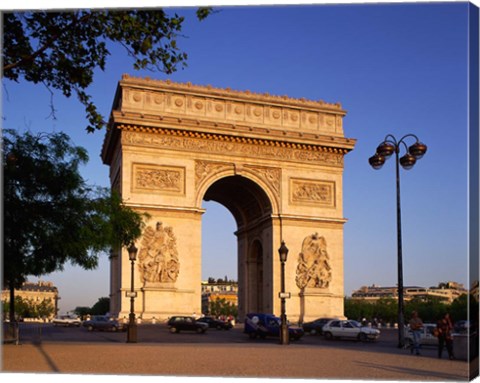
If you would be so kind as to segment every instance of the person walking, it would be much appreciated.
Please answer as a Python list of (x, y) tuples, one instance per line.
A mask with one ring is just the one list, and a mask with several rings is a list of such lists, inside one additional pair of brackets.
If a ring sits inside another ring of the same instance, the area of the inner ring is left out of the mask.
[(416, 311), (413, 311), (412, 316), (409, 323), (410, 328), (412, 332), (413, 338), (413, 344), (411, 349), (411, 353), (415, 352), (416, 355), (420, 355), (420, 346), (421, 330), (423, 327), (423, 323), (421, 319)]
[(453, 339), (452, 334), (453, 326), (452, 321), (449, 314), (447, 313), (437, 322), (438, 340), (439, 341), (438, 346), (438, 358), (441, 358), (444, 346), (446, 347), (448, 353), (449, 359), (454, 360), (453, 347)]

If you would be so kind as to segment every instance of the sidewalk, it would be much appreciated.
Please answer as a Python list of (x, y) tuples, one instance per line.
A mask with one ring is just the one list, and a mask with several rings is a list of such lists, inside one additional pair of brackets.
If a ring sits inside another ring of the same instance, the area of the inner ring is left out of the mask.
[(270, 344), (174, 344), (151, 343), (147, 344), (105, 343), (37, 343), (39, 344), (3, 345), (2, 352), (2, 372), (85, 374), (146, 375), (248, 378), (278, 378), (376, 380), (441, 381), (465, 381), (469, 379), (467, 362), (440, 359), (429, 356), (414, 356), (403, 353), (385, 353), (337, 347), (316, 347), (301, 345), (282, 346)]

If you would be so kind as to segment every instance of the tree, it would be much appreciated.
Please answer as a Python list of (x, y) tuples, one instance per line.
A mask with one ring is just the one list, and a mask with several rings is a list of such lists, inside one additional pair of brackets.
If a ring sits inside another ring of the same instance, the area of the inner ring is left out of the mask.
[(32, 299), (25, 299), (19, 296), (15, 296), (14, 305), (10, 305), (9, 302), (5, 301), (3, 303), (3, 308), (5, 313), (10, 311), (10, 307), (14, 307), (15, 316), (19, 318), (46, 318), (50, 317), (55, 314), (55, 309), (54, 304), (51, 299), (43, 299), (42, 301), (38, 302)]
[[(455, 299), (450, 306), (449, 312), (451, 316), (454, 320), (460, 320), (468, 318), (469, 304), (473, 307), (475, 307), (470, 304), (477, 301), (471, 300), (472, 296), (471, 295), (469, 303), (469, 298), (467, 294), (463, 294)], [(470, 311), (473, 316), (475, 311)], [(471, 320), (474, 320), (475, 318), (470, 317)], [(478, 301), (477, 306), (476, 312), (478, 309)]]
[(373, 316), (374, 306), (370, 303), (366, 301), (350, 298), (344, 298), (344, 310), (345, 316), (352, 319), (359, 320), (366, 318), (372, 318)]
[[(38, 276), (61, 270), (67, 261), (87, 269), (93, 269), (97, 266), (99, 252), (128, 245), (141, 235), (144, 217), (123, 205), (120, 197), (104, 188), (95, 188), (86, 184), (79, 172), (79, 165), (87, 161), (88, 157), (84, 149), (72, 145), (68, 136), (63, 133), (55, 133), (34, 135), (28, 132), (21, 136), (13, 130), (5, 130), (3, 138), (4, 200), (4, 284), (10, 288), (10, 302), (14, 302), (14, 289), (22, 284), (28, 275)], [(14, 305), (10, 306), (10, 316), (13, 323), (14, 313)]]
[[(59, 12), (4, 12), (3, 17), (4, 32), (2, 56), (4, 77), (17, 82), (21, 79), (36, 84), (44, 84), (47, 88), (61, 91), (64, 96), (70, 97), (74, 92), (85, 109), (89, 125), (85, 128), (89, 133), (103, 127), (106, 123), (98, 111), (86, 89), (92, 84), (95, 69), (105, 70), (107, 58), (110, 54), (107, 43), (120, 43), (134, 59), (134, 69), (156, 70), (169, 74), (186, 65), (187, 55), (178, 48), (177, 42), (184, 18), (177, 15), (169, 16), (161, 9), (149, 10), (82, 10)], [(197, 18), (202, 21), (213, 11), (209, 6), (197, 9)]]
[(88, 315), (89, 315), (91, 311), (91, 307), (77, 306), (73, 311), (76, 315), (83, 319)]
[(109, 312), (110, 300), (108, 297), (103, 297), (98, 299), (97, 303), (94, 304), (90, 310), (90, 314), (93, 315), (104, 315)]
[(447, 302), (443, 302), (437, 297), (428, 296), (423, 299), (415, 298), (405, 303), (405, 309), (404, 313), (407, 320), (411, 318), (413, 311), (417, 311), (417, 312), (420, 317), (425, 322), (431, 322), (435, 323), (439, 318), (443, 317), (445, 313), (449, 310), (449, 305)]
[(225, 298), (221, 298), (219, 299), (215, 299), (210, 302), (209, 307), (209, 311), (211, 315), (216, 316), (224, 315), (227, 316), (231, 315), (235, 318), (238, 314), (238, 310), (237, 306), (230, 302), (228, 302)]

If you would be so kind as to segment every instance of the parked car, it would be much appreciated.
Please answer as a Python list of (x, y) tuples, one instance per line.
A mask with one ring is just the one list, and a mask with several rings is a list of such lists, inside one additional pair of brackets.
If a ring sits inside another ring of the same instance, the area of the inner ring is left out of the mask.
[(52, 320), (53, 325), (56, 326), (75, 326), (79, 327), (82, 323), (80, 319), (76, 316), (68, 315), (59, 315)]
[(338, 319), (336, 318), (319, 318), (312, 321), (303, 323), (302, 327), (305, 333), (309, 333), (312, 335), (323, 335), (323, 326), (328, 322), (331, 320)]
[(231, 329), (233, 327), (231, 323), (217, 319), (213, 317), (207, 316), (205, 316), (198, 319), (197, 318), (197, 322), (201, 322), (207, 324), (209, 328), (215, 328), (218, 330), (223, 330), (221, 329), (227, 330)]
[(96, 330), (103, 331), (127, 331), (127, 326), (121, 322), (115, 319), (111, 318), (107, 316), (94, 316), (90, 319), (83, 322), (83, 326), (87, 328), (88, 331), (92, 331)]
[[(437, 346), (438, 344), (438, 338), (434, 335), (434, 331), (437, 326), (433, 323), (424, 323), (422, 329), (421, 327), (420, 344), (422, 346), (426, 345)], [(405, 341), (411, 348), (413, 345), (413, 334), (411, 329), (408, 326), (405, 333)]]
[(454, 332), (462, 334), (468, 333), (471, 328), (472, 328), (471, 323), (469, 320), (460, 320), (454, 323)]
[[(248, 334), (250, 338), (254, 339), (258, 337), (265, 338), (268, 336), (278, 337), (280, 336), (281, 320), (272, 314), (255, 313), (251, 313), (246, 316), (244, 328), (244, 333)], [(304, 331), (301, 327), (288, 326), (289, 336), (290, 340), (298, 340), (304, 335)]]
[(364, 326), (362, 326), (359, 322), (352, 320), (342, 320), (337, 319), (329, 321), (325, 324), (322, 330), (324, 335), (326, 339), (341, 338), (345, 338), (356, 339), (360, 341), (364, 341), (371, 340), (369, 341), (377, 340), (380, 335), (380, 330)]
[(209, 326), (207, 323), (201, 322), (190, 316), (174, 316), (168, 320), (167, 324), (171, 333), (178, 333), (181, 331), (195, 331), (198, 333), (205, 333)]

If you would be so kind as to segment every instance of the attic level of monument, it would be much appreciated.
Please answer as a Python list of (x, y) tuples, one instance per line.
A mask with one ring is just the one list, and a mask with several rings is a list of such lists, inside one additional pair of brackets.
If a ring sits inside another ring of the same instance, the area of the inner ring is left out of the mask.
[(119, 130), (162, 134), (172, 136), (212, 140), (226, 142), (331, 153), (338, 153), (340, 163), (344, 154), (353, 149), (356, 141), (344, 137), (342, 119), (346, 114), (341, 105), (303, 99), (299, 99), (223, 89), (157, 80), (134, 78), (124, 75), (116, 93), (107, 135), (102, 152), (102, 159), (109, 164)]

